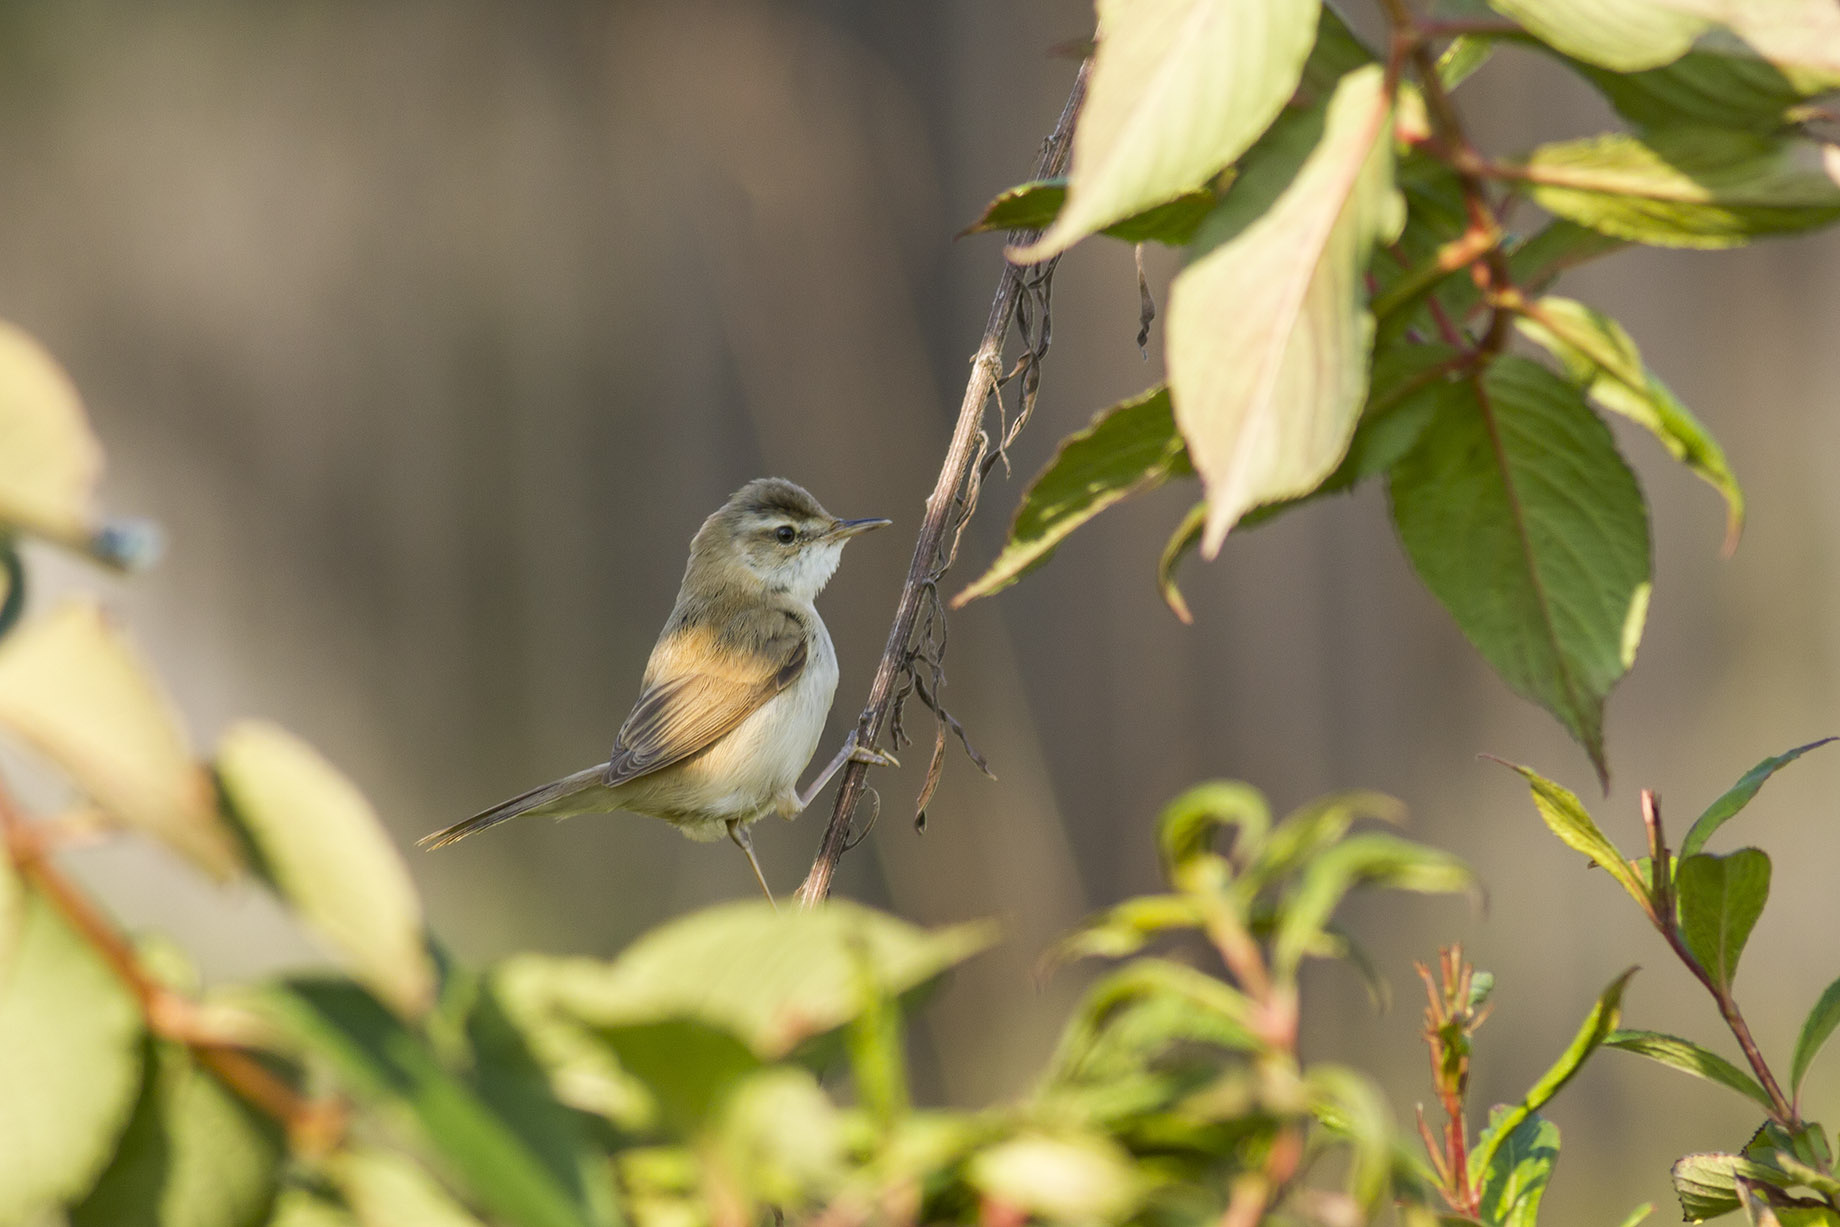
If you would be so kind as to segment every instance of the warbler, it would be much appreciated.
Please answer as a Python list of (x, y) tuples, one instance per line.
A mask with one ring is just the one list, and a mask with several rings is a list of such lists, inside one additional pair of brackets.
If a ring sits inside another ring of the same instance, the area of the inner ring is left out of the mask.
[(773, 898), (752, 847), (747, 827), (771, 812), (794, 819), (849, 760), (898, 766), (892, 755), (858, 743), (854, 732), (817, 778), (802, 791), (796, 783), (817, 748), (839, 678), (833, 642), (813, 603), (837, 568), (844, 544), (859, 533), (892, 523), (880, 518), (842, 520), (830, 514), (803, 487), (781, 478), (760, 478), (741, 486), (695, 533), (677, 601), (647, 661), (641, 695), (614, 740), (609, 760), (542, 785), (419, 841), (433, 850), (518, 816), (543, 815), (560, 819), (586, 813), (624, 810), (667, 820), (694, 841), (713, 841), (725, 834), (746, 854), (764, 894)]

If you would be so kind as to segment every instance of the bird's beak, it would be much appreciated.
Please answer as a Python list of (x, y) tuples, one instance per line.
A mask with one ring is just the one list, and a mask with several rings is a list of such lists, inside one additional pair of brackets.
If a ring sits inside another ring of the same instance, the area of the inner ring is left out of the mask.
[(890, 525), (892, 521), (885, 518), (862, 518), (847, 520), (838, 520), (831, 526), (826, 535), (833, 538), (845, 539), (876, 528)]

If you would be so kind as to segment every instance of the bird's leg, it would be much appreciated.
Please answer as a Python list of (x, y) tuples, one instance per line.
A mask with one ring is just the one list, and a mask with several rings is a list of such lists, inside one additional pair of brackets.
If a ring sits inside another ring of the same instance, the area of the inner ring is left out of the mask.
[(758, 882), (769, 903), (777, 910), (777, 906), (751, 845), (751, 839), (744, 825), (740, 821), (730, 820), (727, 825), (730, 838), (746, 855), (752, 867)]
[(795, 794), (795, 799), (799, 812), (807, 807), (845, 764), (852, 761), (881, 766), (899, 766), (899, 761), (893, 755), (870, 746), (864, 746), (859, 743), (857, 731), (853, 730), (844, 745), (817, 778), (805, 789)]

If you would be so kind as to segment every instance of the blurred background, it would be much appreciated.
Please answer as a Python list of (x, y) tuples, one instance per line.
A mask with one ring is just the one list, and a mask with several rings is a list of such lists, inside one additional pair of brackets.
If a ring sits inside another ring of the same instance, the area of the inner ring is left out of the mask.
[[(364, 787), (401, 843), (604, 755), (674, 594), (691, 532), (736, 485), (763, 472), (800, 480), (837, 514), (894, 516), (897, 529), (858, 541), (822, 603), (844, 671), (826, 751), (860, 708), (999, 268), (999, 238), (952, 239), (989, 196), (1024, 177), (1063, 102), (1074, 66), (1051, 48), (1090, 33), (1090, 8), (1073, 0), (569, 3), (157, 4), (99, 1), (0, 6), (0, 313), (39, 335), (75, 374), (108, 450), (110, 508), (158, 519), (171, 545), (156, 571), (124, 583), (43, 555), (35, 603), (99, 587), (161, 669), (200, 746), (240, 714), (268, 715), (310, 738)], [(1193, 489), (1144, 498), (1077, 534), (1045, 571), (953, 617), (946, 697), (1000, 777), (989, 782), (954, 753), (924, 836), (909, 824), (932, 727), (899, 771), (878, 772), (882, 823), (842, 865), (839, 892), (926, 922), (999, 916), (1009, 940), (950, 984), (914, 1039), (931, 1097), (981, 1103), (1024, 1088), (1081, 979), (1030, 977), (1040, 949), (1090, 908), (1156, 885), (1150, 823), (1164, 800), (1208, 776), (1251, 780), (1283, 810), (1333, 788), (1378, 787), (1409, 803), (1414, 833), (1468, 857), (1490, 887), (1485, 914), (1453, 901), (1377, 900), (1352, 910), (1398, 1000), (1378, 1017), (1347, 969), (1316, 976), (1310, 1049), (1376, 1069), (1402, 1105), (1426, 1097), (1414, 961), (1458, 938), (1500, 981), (1475, 1080), (1478, 1104), (1516, 1096), (1564, 1045), (1601, 986), (1637, 961), (1628, 1025), (1676, 1025), (1734, 1057), (1711, 1007), (1615, 888), (1546, 834), (1516, 779), (1477, 753), (1525, 761), (1573, 785), (1626, 847), (1638, 840), (1637, 787), (1658, 787), (1675, 832), (1759, 757), (1838, 731), (1840, 232), (1735, 252), (1626, 254), (1568, 279), (1569, 291), (1621, 316), (1658, 370), (1724, 442), (1752, 503), (1743, 548), (1721, 563), (1719, 501), (1643, 436), (1623, 435), (1655, 510), (1656, 595), (1639, 663), (1609, 704), (1610, 796), (1550, 718), (1507, 693), (1412, 576), (1372, 489), (1231, 538), (1219, 562), (1185, 569), (1196, 625), (1179, 625), (1153, 592), (1153, 560)], [(474, 961), (525, 948), (607, 955), (662, 918), (754, 890), (738, 852), (687, 843), (660, 822), (625, 816), (509, 827), (436, 856), (407, 852), (442, 939)], [(1779, 776), (1731, 834), (1776, 856), (1776, 899), (1754, 935), (1738, 987), (1762, 1044), (1785, 1061), (1803, 1012), (1840, 967), (1840, 748)], [(1608, 1052), (1555, 1105), (1568, 1147), (1548, 1203), (1555, 1222), (1612, 1222), (1643, 1198), (1672, 1218), (1666, 1167), (1682, 1151), (1736, 1146), (1755, 1123), (1735, 1096)], [(1015, 479), (994, 475), (953, 590), (993, 556), (1021, 487), (1062, 435), (1159, 376), (1135, 349), (1137, 302), (1129, 249), (1090, 242), (1062, 262), (1040, 410), (1015, 450)], [(157, 850), (125, 845), (83, 854), (78, 866), (135, 925), (172, 933), (223, 979), (321, 957), (252, 891), (213, 892)], [(1459, 95), (1482, 143), (1501, 152), (1606, 126), (1605, 109), (1551, 64), (1506, 52)], [(783, 892), (803, 876), (828, 812), (829, 794), (795, 826), (763, 825), (755, 842)], [(1840, 1060), (1810, 1080), (1811, 1112), (1840, 1109)], [(1150, 253), (1159, 302), (1174, 262)]]

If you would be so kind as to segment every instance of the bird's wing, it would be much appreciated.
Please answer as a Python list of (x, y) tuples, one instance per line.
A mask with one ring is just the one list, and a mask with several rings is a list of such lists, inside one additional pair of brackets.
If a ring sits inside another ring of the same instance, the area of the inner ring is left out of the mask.
[(647, 671), (647, 686), (616, 737), (605, 779), (609, 786), (625, 782), (686, 759), (709, 747), (800, 676), (808, 659), (807, 635), (801, 621), (776, 609), (722, 628), (691, 627), (662, 642)]

